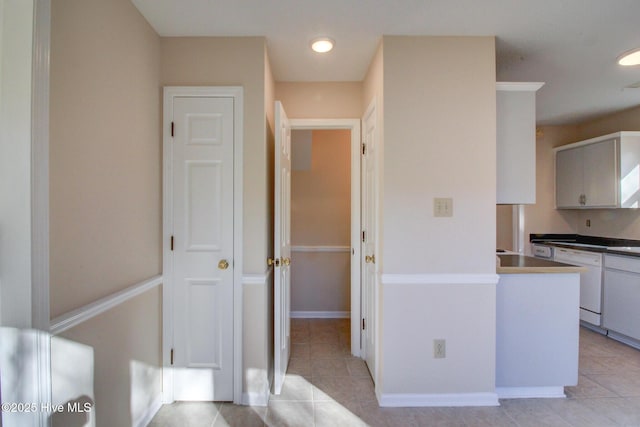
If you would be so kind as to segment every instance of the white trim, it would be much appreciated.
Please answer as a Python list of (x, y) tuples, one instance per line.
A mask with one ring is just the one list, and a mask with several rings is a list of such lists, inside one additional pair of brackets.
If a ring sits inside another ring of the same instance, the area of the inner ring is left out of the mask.
[[(611, 330), (607, 331), (607, 336), (612, 339), (616, 340), (636, 349), (640, 350), (640, 341), (616, 332)], [(594, 330), (596, 329), (591, 329)]]
[(485, 393), (461, 393), (439, 394), (381, 394), (378, 398), (380, 407), (456, 407), (479, 406), (499, 406), (498, 395), (495, 393), (487, 392)]
[[(361, 255), (360, 237), (361, 228), (361, 121), (358, 117), (357, 119), (289, 119), (291, 129), (347, 129), (351, 131), (351, 227), (350, 235), (352, 252), (351, 271), (351, 318), (358, 320), (361, 316), (360, 306), (361, 284), (361, 273), (360, 269)], [(359, 322), (351, 322), (351, 347), (352, 355), (360, 357), (360, 333)]]
[(159, 275), (133, 285), (121, 291), (117, 292), (59, 316), (51, 320), (50, 334), (57, 335), (78, 325), (135, 297), (163, 283), (163, 277)]
[(384, 274), (380, 276), (382, 285), (422, 284), (429, 285), (436, 284), (459, 285), (466, 285), (470, 284), (479, 285), (496, 285), (500, 277), (496, 274)]
[(351, 315), (351, 311), (291, 311), (291, 318), (310, 319), (348, 319)]
[(270, 397), (270, 393), (269, 388), (261, 393), (255, 392), (246, 392), (242, 394), (242, 405), (251, 406), (260, 406), (264, 407), (268, 406), (268, 404)]
[(530, 91), (534, 92), (540, 89), (546, 83), (542, 82), (496, 82), (496, 90), (501, 91)]
[(352, 130), (357, 128), (359, 134), (360, 129), (360, 119), (295, 119), (291, 118), (289, 119), (292, 129), (303, 130), (338, 129), (345, 129)]
[(526, 398), (565, 398), (564, 387), (560, 386), (551, 386), (547, 387), (496, 387), (496, 392), (499, 399)]
[(49, 285), (49, 164), (49, 85), (50, 23), (51, 9), (50, 0), (34, 0), (34, 18), (32, 64), (32, 104), (31, 127), (31, 246), (32, 260), (31, 264), (32, 286), (32, 327), (40, 330), (49, 331), (50, 316)]
[(512, 205), (512, 247), (514, 251), (520, 254), (525, 254), (525, 246), (526, 242), (525, 237), (525, 216), (524, 205), (520, 204)]
[[(173, 276), (172, 263), (172, 253), (170, 249), (171, 226), (173, 221), (172, 210), (171, 211), (173, 196), (171, 189), (172, 162), (170, 129), (173, 113), (173, 98), (180, 96), (203, 97), (232, 97), (234, 101), (234, 227), (233, 247), (234, 257), (233, 261), (234, 275), (233, 309), (234, 351), (233, 363), (234, 403), (239, 404), (242, 400), (243, 363), (242, 347), (243, 331), (243, 288), (242, 284), (243, 258), (243, 128), (243, 88), (238, 86), (213, 86), (209, 87), (165, 86), (163, 95), (163, 269), (165, 280), (163, 288), (163, 345), (162, 350), (164, 367), (170, 367), (170, 355), (173, 339), (173, 322), (172, 285), (171, 280)], [(173, 373), (171, 369), (163, 369), (163, 403), (173, 403)]]
[(270, 274), (272, 274), (273, 269), (269, 269), (265, 274), (251, 274), (243, 275), (241, 280), (244, 285), (259, 285), (263, 286), (267, 285), (267, 280)]
[[(33, 14), (31, 120), (31, 327), (47, 332), (50, 327), (50, 240), (49, 215), (50, 211), (49, 192), (49, 122), (50, 100), (50, 51), (51, 29), (51, 0), (35, 0)], [(37, 397), (39, 402), (52, 402), (50, 347), (50, 338), (41, 333), (36, 346), (37, 374)], [(44, 427), (50, 424), (48, 411), (40, 411), (37, 416), (39, 426)]]
[(294, 252), (350, 252), (351, 247), (347, 246), (337, 246), (339, 245), (334, 246), (304, 245), (297, 245), (295, 246), (291, 246), (291, 251)]
[(163, 402), (162, 394), (157, 396), (157, 397), (140, 417), (132, 423), (133, 427), (146, 427), (157, 413), (161, 409)]

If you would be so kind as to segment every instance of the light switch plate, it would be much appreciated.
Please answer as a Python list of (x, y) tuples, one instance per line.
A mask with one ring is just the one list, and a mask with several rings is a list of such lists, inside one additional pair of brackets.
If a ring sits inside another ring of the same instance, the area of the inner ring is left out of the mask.
[(433, 213), (434, 217), (453, 217), (453, 198), (434, 198)]

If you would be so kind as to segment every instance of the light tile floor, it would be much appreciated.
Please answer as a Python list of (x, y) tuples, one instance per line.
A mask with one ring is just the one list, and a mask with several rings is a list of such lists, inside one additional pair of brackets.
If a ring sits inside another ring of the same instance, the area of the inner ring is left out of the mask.
[(349, 355), (349, 320), (320, 320), (292, 319), (292, 352), (288, 371), (281, 396), (272, 396), (268, 407), (247, 407), (224, 403), (206, 403), (182, 402), (163, 406), (149, 426), (187, 426), (191, 427), (232, 426), (250, 427), (255, 426), (333, 426), (347, 427), (354, 426), (448, 426), (452, 427), (481, 426), (583, 427), (640, 426), (640, 351), (583, 328), (580, 334), (579, 382), (577, 387), (566, 387), (567, 399), (522, 399), (500, 400), (500, 407), (454, 408), (379, 408), (376, 401), (371, 378), (363, 361)]

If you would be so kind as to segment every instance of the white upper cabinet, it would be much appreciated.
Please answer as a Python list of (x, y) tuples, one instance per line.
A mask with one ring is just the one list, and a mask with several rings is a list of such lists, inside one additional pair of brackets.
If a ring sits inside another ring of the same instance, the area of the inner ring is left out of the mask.
[(640, 207), (640, 132), (620, 132), (567, 145), (556, 148), (556, 208), (631, 208)]
[(536, 147), (535, 136), (536, 132), (535, 93), (545, 83), (498, 82), (496, 86), (497, 128), (497, 145), (496, 149), (497, 161), (497, 204), (534, 204), (536, 199)]

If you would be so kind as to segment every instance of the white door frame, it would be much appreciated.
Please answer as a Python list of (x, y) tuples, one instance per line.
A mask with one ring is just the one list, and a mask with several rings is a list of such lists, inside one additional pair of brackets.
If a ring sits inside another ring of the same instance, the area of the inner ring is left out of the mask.
[(173, 194), (171, 190), (172, 174), (171, 124), (173, 113), (173, 102), (176, 97), (230, 97), (234, 99), (234, 209), (233, 264), (233, 337), (234, 347), (233, 366), (234, 403), (242, 404), (242, 340), (243, 336), (242, 321), (243, 296), (242, 292), (243, 212), (243, 87), (172, 87), (168, 86), (164, 88), (163, 113), (163, 279), (163, 342), (162, 346), (163, 368), (163, 403), (173, 403), (173, 372), (171, 368), (171, 351), (173, 339), (173, 303), (172, 299), (173, 285), (171, 278), (173, 274), (172, 263), (173, 253), (170, 249), (171, 235)]
[(354, 356), (360, 356), (361, 343), (360, 338), (360, 323), (361, 313), (360, 300), (361, 296), (360, 285), (360, 234), (361, 230), (360, 213), (361, 192), (360, 183), (361, 123), (361, 119), (289, 119), (292, 130), (317, 130), (346, 129), (351, 131), (351, 248), (351, 315), (351, 351)]

